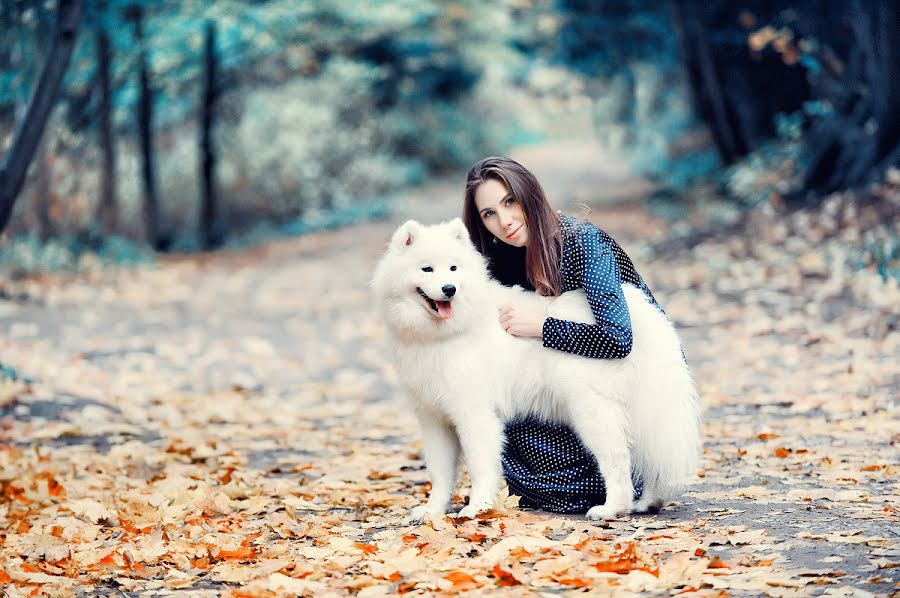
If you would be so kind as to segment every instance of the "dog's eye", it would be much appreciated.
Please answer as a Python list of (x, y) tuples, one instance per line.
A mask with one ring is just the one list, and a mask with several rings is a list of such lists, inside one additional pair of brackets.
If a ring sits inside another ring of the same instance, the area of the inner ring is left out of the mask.
[(427, 267), (422, 267), (422, 271), (425, 272), (433, 272), (433, 268), (429, 266), (425, 266)]
[(450, 268), (451, 271), (455, 271), (457, 270), (457, 266), (453, 265)]

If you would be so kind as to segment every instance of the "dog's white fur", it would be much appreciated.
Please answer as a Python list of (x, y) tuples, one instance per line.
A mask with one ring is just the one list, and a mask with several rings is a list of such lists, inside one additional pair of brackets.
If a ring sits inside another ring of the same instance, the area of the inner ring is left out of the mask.
[[(672, 324), (635, 286), (623, 285), (633, 327), (633, 348), (625, 359), (591, 359), (543, 347), (540, 340), (511, 336), (499, 325), (498, 308), (503, 305), (529, 306), (561, 319), (595, 323), (583, 291), (568, 292), (553, 300), (490, 280), (484, 258), (476, 251), (461, 220), (426, 227), (410, 220), (396, 230), (371, 280), (378, 308), (388, 328), (398, 377), (420, 421), (432, 490), (427, 503), (413, 510), (412, 520), (420, 520), (426, 515), (442, 516), (450, 506), (456, 480), (458, 458), (461, 448), (472, 479), (470, 502), (459, 514), (470, 517), (492, 506), (500, 485), (504, 422), (526, 414), (571, 426), (594, 455), (607, 486), (607, 501), (588, 510), (589, 519), (610, 519), (628, 512), (658, 509), (697, 468), (699, 445), (699, 407), (697, 395)], [(452, 317), (443, 319), (418, 292), (419, 288), (433, 300), (451, 301)], [(643, 479), (643, 496), (633, 503), (632, 466)], [(452, 297), (446, 297), (446, 284), (456, 287)]]

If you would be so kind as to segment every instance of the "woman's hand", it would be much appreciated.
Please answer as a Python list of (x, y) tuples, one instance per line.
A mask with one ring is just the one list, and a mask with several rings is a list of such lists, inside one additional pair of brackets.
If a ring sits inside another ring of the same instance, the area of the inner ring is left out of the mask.
[(505, 331), (513, 336), (541, 338), (542, 334), (543, 325), (547, 317), (545, 313), (524, 309), (515, 306), (507, 305), (500, 308), (500, 315), (499, 320)]

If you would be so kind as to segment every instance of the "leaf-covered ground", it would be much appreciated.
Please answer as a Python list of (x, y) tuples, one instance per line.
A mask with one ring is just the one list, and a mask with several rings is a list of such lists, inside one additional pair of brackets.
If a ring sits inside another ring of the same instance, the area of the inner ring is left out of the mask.
[[(689, 490), (660, 514), (596, 524), (574, 516), (519, 510), (514, 497), (502, 497), (495, 511), (477, 520), (446, 519), (418, 526), (403, 525), (405, 514), (427, 496), (427, 481), (415, 422), (398, 400), (395, 374), (386, 359), (384, 328), (372, 313), (367, 287), (372, 266), (397, 220), (433, 211), (421, 202), (395, 220), (271, 243), (255, 250), (166, 258), (156, 266), (40, 278), (24, 282), (0, 281), (0, 358), (6, 378), (0, 387), (0, 580), (7, 595), (165, 594), (173, 592), (230, 596), (448, 594), (556, 595), (573, 593), (723, 596), (896, 595), (900, 578), (900, 347), (898, 287), (853, 260), (864, 241), (897, 234), (899, 191), (888, 187), (862, 208), (847, 197), (833, 197), (822, 210), (789, 213), (760, 209), (710, 225), (717, 210), (695, 209), (665, 220), (643, 202), (596, 205), (588, 218), (602, 224), (629, 252), (679, 329), (701, 393), (705, 419), (702, 470)], [(455, 196), (445, 198), (441, 214), (454, 211)]]

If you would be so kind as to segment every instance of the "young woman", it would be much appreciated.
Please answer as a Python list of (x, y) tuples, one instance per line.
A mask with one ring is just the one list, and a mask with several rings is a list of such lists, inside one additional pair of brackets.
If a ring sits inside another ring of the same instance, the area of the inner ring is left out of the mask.
[[(541, 338), (545, 347), (593, 358), (618, 359), (628, 356), (632, 345), (631, 321), (622, 290), (623, 281), (642, 289), (654, 304), (658, 305), (626, 254), (611, 237), (591, 223), (553, 211), (534, 175), (520, 164), (506, 157), (489, 157), (478, 162), (469, 171), (466, 183), (463, 220), (477, 249), (488, 258), (491, 275), (507, 286), (516, 284), (550, 297), (579, 287), (585, 292), (597, 324), (586, 324), (561, 320), (511, 306), (500, 311), (500, 322), (510, 335)], [(507, 424), (503, 468), (511, 492), (522, 497), (521, 506), (560, 512), (585, 512), (592, 506), (605, 503), (605, 485), (594, 459), (571, 428), (528, 419)]]

